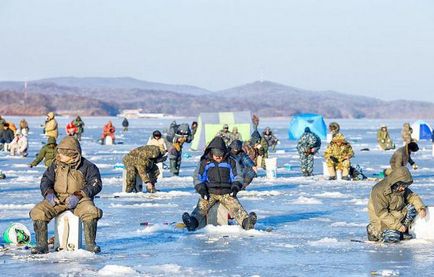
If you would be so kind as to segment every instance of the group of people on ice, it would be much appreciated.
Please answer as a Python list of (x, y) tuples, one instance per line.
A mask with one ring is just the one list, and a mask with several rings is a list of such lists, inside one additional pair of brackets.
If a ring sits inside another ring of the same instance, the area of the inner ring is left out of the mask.
[[(83, 221), (86, 250), (97, 253), (101, 251), (96, 243), (97, 223), (104, 213), (94, 205), (93, 198), (102, 190), (102, 182), (98, 167), (81, 155), (80, 136), (76, 133), (67, 135), (59, 144), (55, 143), (58, 135), (57, 124), (53, 113), (49, 113), (44, 128), (48, 143), (42, 148), (30, 166), (35, 166), (43, 160), (47, 168), (41, 179), (41, 193), (43, 200), (30, 211), (30, 216), (33, 221), (37, 244), (32, 250), (32, 254), (48, 253), (47, 224), (63, 211), (70, 210)], [(207, 145), (194, 172), (194, 188), (200, 197), (194, 210), (190, 213), (186, 212), (182, 214), (182, 219), (189, 232), (206, 226), (208, 212), (214, 204), (219, 203), (225, 207), (230, 215), (245, 231), (254, 228), (257, 218), (255, 213), (246, 211), (236, 196), (240, 191), (246, 189), (256, 176), (257, 167), (264, 167), (263, 162), (268, 155), (268, 149), (273, 149), (279, 142), (268, 127), (260, 134), (258, 128), (259, 118), (253, 118), (255, 128), (250, 140), (243, 142), (238, 130), (234, 128), (229, 132), (229, 126), (225, 125)], [(411, 153), (418, 151), (418, 144), (410, 138), (404, 146), (395, 151), (390, 161), (390, 168), (385, 171), (385, 178), (374, 186), (370, 195), (368, 207), (370, 222), (367, 228), (368, 239), (374, 241), (393, 242), (412, 238), (407, 230), (418, 213), (423, 218), (426, 214), (426, 208), (420, 197), (409, 189), (413, 180), (407, 164), (418, 167), (411, 158)], [(183, 145), (192, 141), (197, 130), (197, 122), (190, 125), (173, 122), (164, 139), (160, 131), (155, 130), (147, 144), (132, 150), (123, 158), (126, 172), (126, 192), (140, 192), (144, 189), (136, 182), (137, 175), (145, 185), (147, 193), (157, 192), (156, 184), (161, 171), (163, 162), (169, 159), (171, 171), (174, 176), (178, 176), (181, 163)], [(329, 125), (331, 139), (324, 153), (330, 180), (336, 179), (336, 170), (342, 170), (342, 180), (350, 180), (350, 159), (355, 155), (351, 146), (340, 131), (339, 124), (334, 122)], [(297, 144), (297, 150), (300, 156), (302, 174), (307, 177), (312, 175), (314, 155), (318, 152), (321, 146), (321, 139), (307, 127)], [(382, 126), (379, 133), (379, 142), (391, 145), (390, 136), (380, 133), (386, 131)], [(107, 134), (114, 133), (114, 126), (109, 122), (103, 130)], [(0, 117), (0, 123), (4, 130), (9, 129), (9, 124)], [(28, 135), (28, 125), (20, 123), (20, 127)], [(74, 121), (83, 128), (84, 124), (78, 116)]]

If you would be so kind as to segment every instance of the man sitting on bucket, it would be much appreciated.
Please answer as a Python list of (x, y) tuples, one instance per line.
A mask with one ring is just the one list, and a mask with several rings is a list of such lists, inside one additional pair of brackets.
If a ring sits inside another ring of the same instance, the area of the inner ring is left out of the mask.
[(185, 212), (182, 217), (184, 223), (189, 231), (193, 231), (200, 227), (206, 226), (206, 217), (210, 208), (215, 204), (219, 202), (228, 209), (230, 216), (234, 218), (242, 228), (246, 230), (253, 229), (257, 218), (254, 212), (248, 214), (242, 206), (236, 197), (237, 193), (242, 189), (242, 173), (237, 171), (237, 165), (235, 160), (229, 158), (229, 152), (226, 147), (224, 140), (220, 137), (215, 137), (209, 144), (200, 160), (199, 166), (195, 173), (194, 178), (195, 189), (201, 196), (196, 207), (191, 216)]
[(392, 171), (392, 173), (373, 187), (370, 196), (368, 204), (368, 210), (370, 223), (367, 227), (368, 240), (372, 241), (389, 242), (398, 242), (404, 239), (411, 239), (412, 237), (407, 231), (418, 213), (422, 219), (426, 216), (426, 209), (424, 204), (419, 196), (408, 188), (412, 184), (413, 180), (409, 170), (405, 167), (399, 167)]
[(41, 180), (40, 188), (44, 200), (36, 205), (30, 212), (30, 216), (33, 222), (37, 245), (31, 250), (32, 254), (41, 254), (48, 253), (47, 232), (47, 224), (54, 218), (65, 211), (70, 210), (83, 221), (86, 246), (88, 251), (97, 253), (100, 252), (100, 247), (96, 245), (95, 241), (97, 229), (97, 222), (102, 216), (102, 211), (94, 205), (93, 198), (102, 190), (102, 183), (99, 170), (95, 164), (82, 157), (80, 143), (75, 138), (68, 136), (63, 139), (57, 147), (55, 160), (45, 171)]

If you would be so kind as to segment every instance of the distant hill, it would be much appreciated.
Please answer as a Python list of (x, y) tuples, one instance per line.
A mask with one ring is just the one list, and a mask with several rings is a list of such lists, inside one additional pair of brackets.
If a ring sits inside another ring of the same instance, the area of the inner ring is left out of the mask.
[(251, 83), (221, 91), (213, 92), (193, 86), (181, 85), (169, 85), (143, 81), (131, 78), (85, 78), (63, 77), (28, 82), (27, 99), (24, 94), (23, 82), (0, 82), (0, 114), (8, 114), (37, 115), (52, 111), (63, 114), (100, 115), (115, 115), (124, 109), (142, 109), (146, 113), (161, 113), (184, 116), (195, 116), (202, 112), (249, 110), (261, 116), (290, 116), (294, 114), (308, 112), (321, 114), (328, 118), (434, 118), (434, 103), (401, 100), (397, 101), (385, 101), (370, 97), (350, 95), (331, 91), (311, 91), (284, 85), (268, 81)]

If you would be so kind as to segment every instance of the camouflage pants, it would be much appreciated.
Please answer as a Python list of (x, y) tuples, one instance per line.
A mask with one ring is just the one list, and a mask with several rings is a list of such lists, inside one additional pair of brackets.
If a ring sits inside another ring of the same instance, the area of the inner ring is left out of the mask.
[[(39, 220), (49, 222), (49, 221), (68, 209), (68, 207), (64, 204), (55, 205), (53, 208), (46, 199), (39, 203), (31, 210), (29, 215), (33, 221)], [(85, 221), (89, 221), (95, 219), (100, 219), (102, 216), (102, 210), (96, 207), (93, 201), (89, 198), (85, 197), (80, 200), (75, 209), (71, 211), (82, 220)], [(59, 200), (63, 202), (66, 197), (59, 197)]]
[(178, 176), (179, 174), (181, 163), (181, 156), (180, 156), (175, 159), (170, 159), (170, 171), (174, 176)]
[(314, 161), (314, 155), (306, 155), (302, 154), (300, 155), (301, 171), (304, 177), (305, 176), (311, 176), (313, 171)]
[(206, 216), (210, 208), (217, 202), (219, 202), (227, 208), (231, 217), (235, 219), (241, 227), (244, 219), (248, 217), (247, 211), (243, 208), (241, 204), (237, 198), (233, 197), (229, 194), (220, 195), (214, 194), (210, 194), (210, 198), (211, 199), (207, 200), (200, 198), (197, 205), (192, 214), (197, 220), (199, 224), (198, 228), (203, 228), (206, 224)]
[(143, 174), (138, 168), (133, 165), (125, 164), (126, 176), (126, 192), (130, 193), (131, 192), (141, 192), (143, 191), (143, 187), (142, 182), (137, 183), (136, 178), (137, 180), (137, 175), (139, 175), (141, 180), (147, 180), (148, 178), (147, 176), (143, 176), (144, 172)]
[(350, 164), (350, 160), (344, 160), (336, 163), (331, 160), (332, 159), (327, 159), (326, 162), (328, 168), (329, 174), (329, 176), (336, 176), (336, 170), (342, 170), (342, 176), (349, 176)]

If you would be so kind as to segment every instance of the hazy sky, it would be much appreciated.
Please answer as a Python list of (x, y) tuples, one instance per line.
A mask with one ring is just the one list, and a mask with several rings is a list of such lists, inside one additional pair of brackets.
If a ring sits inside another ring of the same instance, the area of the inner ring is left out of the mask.
[(270, 80), (301, 88), (317, 90), (337, 90), (342, 92), (373, 96), (385, 99), (413, 99), (434, 102), (434, 0), (284, 0), (280, 1), (266, 0), (156, 0), (152, 1), (140, 0), (69, 0), (0, 0), (0, 80), (19, 80), (63, 76), (129, 76), (149, 81), (191, 84), (210, 89), (222, 89), (261, 79)]

